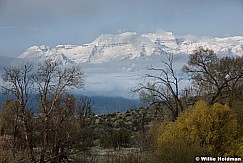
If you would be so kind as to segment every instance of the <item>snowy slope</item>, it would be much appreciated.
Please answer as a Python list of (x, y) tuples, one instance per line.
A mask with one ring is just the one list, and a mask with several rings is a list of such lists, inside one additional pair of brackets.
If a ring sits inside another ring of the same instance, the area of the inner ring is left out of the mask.
[(42, 60), (49, 59), (54, 60), (52, 61), (58, 60), (62, 62), (62, 64), (70, 64), (75, 62), (71, 60), (64, 55), (61, 50), (58, 50), (58, 47), (53, 49), (50, 48), (44, 45), (41, 46), (35, 46), (31, 47), (25, 51), (25, 52), (18, 57), (19, 58), (31, 59), (36, 60)]

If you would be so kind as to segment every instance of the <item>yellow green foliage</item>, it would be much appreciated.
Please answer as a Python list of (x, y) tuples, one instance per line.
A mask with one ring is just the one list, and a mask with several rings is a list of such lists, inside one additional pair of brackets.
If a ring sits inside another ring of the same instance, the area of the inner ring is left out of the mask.
[(241, 157), (243, 157), (243, 136), (242, 138), (238, 140), (236, 147), (235, 151), (236, 149), (236, 151), (235, 155)]
[(234, 102), (232, 106), (232, 108), (235, 112), (237, 115), (237, 119), (239, 126), (239, 135), (243, 135), (243, 101), (236, 101), (238, 102)]
[[(167, 150), (176, 151), (184, 155), (190, 155), (189, 157), (195, 158), (192, 156), (194, 153), (195, 157), (197, 154), (202, 155), (202, 153), (206, 153), (211, 154), (217, 156), (221, 156), (229, 154), (232, 146), (234, 146), (237, 134), (237, 120), (236, 116), (232, 110), (226, 105), (222, 105), (217, 103), (212, 106), (207, 105), (204, 101), (199, 101), (194, 107), (183, 112), (179, 115), (178, 119), (174, 122), (169, 122), (160, 128), (160, 135), (158, 138), (158, 154), (163, 156), (163, 152), (169, 152)], [(175, 155), (170, 157), (177, 157)], [(191, 162), (190, 159), (186, 161)], [(167, 151), (163, 150), (166, 148)]]

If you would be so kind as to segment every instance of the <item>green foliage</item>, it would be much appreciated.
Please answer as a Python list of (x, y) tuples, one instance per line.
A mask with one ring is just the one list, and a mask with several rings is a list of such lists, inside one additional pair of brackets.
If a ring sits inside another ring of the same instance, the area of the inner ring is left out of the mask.
[(163, 161), (170, 162), (180, 162), (180, 160), (184, 160), (186, 162), (192, 162), (192, 158), (199, 155), (205, 154), (209, 154), (217, 156), (221, 156), (226, 155), (231, 151), (237, 137), (237, 132), (238, 128), (236, 115), (227, 105), (223, 105), (216, 103), (211, 106), (207, 105), (204, 101), (199, 101), (194, 107), (183, 112), (179, 115), (178, 119), (174, 122), (169, 122), (161, 127), (160, 130), (161, 134), (158, 138), (158, 158)]

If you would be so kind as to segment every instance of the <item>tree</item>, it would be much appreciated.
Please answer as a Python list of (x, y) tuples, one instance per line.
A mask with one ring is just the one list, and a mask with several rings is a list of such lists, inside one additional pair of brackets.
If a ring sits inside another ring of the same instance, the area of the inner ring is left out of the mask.
[(29, 150), (29, 154), (32, 160), (34, 160), (33, 148), (32, 137), (31, 133), (30, 126), (28, 126), (29, 116), (28, 104), (30, 95), (33, 90), (33, 83), (32, 72), (33, 68), (32, 64), (27, 63), (21, 66), (12, 67), (8, 67), (4, 68), (4, 71), (2, 77), (4, 84), (5, 85), (1, 86), (2, 89), (2, 93), (7, 94), (9, 94), (13, 96), (14, 100), (16, 100), (17, 104), (20, 109), (20, 113), (18, 113), (20, 118), (21, 124), (23, 127), (23, 131), (25, 139), (25, 142)]
[[(218, 101), (220, 102), (224, 99), (228, 98), (228, 102), (231, 106), (233, 100), (237, 93), (242, 93), (238, 91), (242, 89), (243, 71), (243, 57), (226, 57), (218, 58), (216, 54), (212, 50), (203, 48), (204, 47), (200, 47), (194, 51), (189, 57), (188, 64), (183, 67), (184, 72), (188, 73), (191, 78), (193, 82), (194, 88), (198, 90), (198, 96), (207, 96), (209, 99), (209, 103), (212, 104)], [(227, 95), (226, 98), (222, 96)]]
[(118, 147), (118, 150), (120, 150), (120, 147), (129, 147), (131, 143), (131, 131), (125, 128), (120, 128), (117, 130), (112, 129), (107, 131), (103, 131), (100, 136), (102, 146), (107, 147), (113, 147), (115, 151)]
[(1, 114), (0, 115), (1, 137), (2, 136), (9, 134), (7, 135), (12, 135), (12, 141), (9, 142), (9, 146), (4, 148), (5, 151), (8, 151), (8, 157), (15, 158), (17, 152), (17, 148), (20, 147), (24, 147), (23, 145), (25, 141), (22, 138), (20, 130), (21, 130), (21, 125), (19, 122), (20, 117), (19, 116), (19, 108), (17, 102), (13, 100), (8, 100), (4, 102)]
[(56, 110), (55, 109), (58, 105), (59, 100), (63, 98), (67, 89), (73, 87), (79, 89), (83, 87), (84, 83), (84, 75), (80, 68), (75, 66), (62, 68), (60, 63), (57, 61), (53, 61), (47, 60), (42, 63), (38, 65), (38, 69), (36, 73), (33, 78), (37, 87), (39, 95), (40, 101), (40, 114), (41, 112), (40, 118), (42, 122), (43, 127), (41, 151), (40, 162), (45, 162), (46, 154), (48, 147), (48, 143), (49, 135), (53, 129), (51, 123), (54, 114)]
[(140, 96), (141, 100), (149, 104), (149, 106), (156, 106), (157, 108), (161, 108), (166, 107), (173, 120), (175, 120), (178, 116), (180, 112), (184, 110), (183, 102), (182, 101), (180, 97), (180, 83), (182, 79), (182, 77), (180, 73), (176, 72), (174, 65), (175, 60), (173, 54), (168, 54), (168, 58), (167, 56), (168, 61), (165, 61), (161, 60), (162, 64), (162, 68), (155, 68), (151, 66), (146, 69), (151, 72), (147, 74), (146, 73), (145, 78), (151, 80), (146, 84), (139, 84), (138, 88), (137, 88), (132, 91), (138, 92)]
[[(84, 74), (78, 66), (63, 66), (57, 61), (47, 60), (33, 68), (32, 64), (24, 64), (20, 66), (10, 67), (4, 68), (3, 76), (2, 76), (4, 83), (1, 87), (2, 89), (2, 93), (9, 94), (11, 98), (5, 102), (4, 109), (0, 117), (1, 133), (3, 134), (8, 133), (13, 140), (11, 143), (13, 147), (14, 151), (18, 151), (16, 146), (28, 149), (28, 154), (33, 162), (39, 159), (42, 163), (46, 161), (57, 162), (66, 157), (65, 151), (68, 147), (72, 148), (77, 145), (72, 142), (78, 142), (79, 137), (82, 133), (78, 126), (83, 126), (83, 124), (87, 124), (86, 119), (88, 115), (92, 113), (90, 100), (83, 100), (84, 108), (83, 105), (82, 113), (77, 113), (83, 118), (82, 121), (75, 115), (78, 105), (75, 97), (68, 94), (68, 90), (73, 88), (80, 89), (84, 87)], [(39, 110), (39, 115), (34, 116), (30, 110), (29, 105), (31, 96), (38, 98)], [(38, 149), (34, 154), (34, 147)], [(78, 130), (78, 134), (74, 133)], [(32, 96), (35, 92), (36, 94)]]
[(216, 103), (213, 105), (208, 105), (204, 102), (200, 101), (192, 108), (186, 110), (179, 115), (178, 119), (174, 122), (169, 122), (165, 125), (161, 127), (160, 132), (158, 139), (158, 150), (159, 158), (168, 162), (174, 162), (178, 158), (173, 158), (174, 154), (181, 154), (177, 156), (181, 159), (176, 162), (182, 162), (182, 160), (187, 160), (185, 162), (194, 162), (195, 156), (200, 156), (208, 154), (215, 156), (225, 156), (230, 153), (236, 142), (238, 134), (238, 125), (236, 115), (227, 105), (223, 105)]

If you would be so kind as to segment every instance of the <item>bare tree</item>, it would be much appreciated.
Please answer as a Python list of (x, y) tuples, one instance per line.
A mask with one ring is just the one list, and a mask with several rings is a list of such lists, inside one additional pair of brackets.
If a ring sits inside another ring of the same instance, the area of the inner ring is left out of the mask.
[(30, 95), (33, 90), (32, 69), (33, 68), (32, 64), (27, 63), (22, 66), (17, 67), (8, 67), (4, 68), (4, 72), (3, 73), (2, 78), (4, 82), (3, 86), (1, 86), (2, 90), (2, 93), (12, 95), (15, 100), (17, 101), (18, 105), (20, 108), (20, 115), (19, 115), (23, 129), (26, 144), (29, 150), (29, 154), (32, 160), (34, 160), (33, 147), (32, 141), (31, 138), (31, 131), (29, 130), (28, 121), (29, 120), (28, 111), (27, 105), (28, 105)]
[(198, 91), (198, 96), (207, 96), (209, 99), (209, 103), (212, 104), (217, 101), (222, 100), (222, 96), (227, 93), (227, 97), (231, 99), (230, 102), (235, 93), (240, 91), (236, 90), (242, 86), (243, 74), (243, 57), (226, 57), (218, 58), (214, 52), (215, 51), (205, 48), (200, 47), (194, 51), (189, 57), (188, 64), (183, 67), (183, 69), (191, 78), (193, 82), (194, 86)]
[(94, 114), (92, 110), (92, 106), (93, 104), (92, 100), (86, 97), (81, 97), (77, 99), (75, 99), (75, 107), (76, 127), (76, 131), (71, 135), (75, 136), (73, 138), (73, 142), (75, 142), (73, 147), (77, 150), (75, 151), (84, 151), (84, 152), (91, 146), (95, 136), (95, 127), (94, 129), (95, 118)]
[(49, 123), (52, 116), (51, 115), (53, 112), (57, 103), (62, 97), (67, 89), (70, 88), (74, 87), (79, 89), (83, 87), (84, 83), (84, 76), (83, 72), (78, 68), (80, 67), (74, 67), (76, 66), (62, 68), (59, 62), (55, 61), (56, 62), (50, 62), (52, 61), (48, 60), (43, 63), (39, 64), (37, 73), (34, 76), (34, 80), (37, 86), (39, 94), (40, 102), (40, 109), (41, 117), (43, 125), (43, 135), (41, 153), (40, 161), (43, 163), (45, 160), (46, 154), (48, 147), (48, 133), (50, 133), (51, 127)]
[(173, 54), (168, 54), (167, 61), (165, 61), (161, 60), (162, 64), (162, 68), (154, 68), (153, 66), (147, 67), (147, 70), (151, 73), (145, 74), (145, 78), (151, 80), (146, 84), (139, 84), (138, 88), (133, 90), (134, 91), (139, 93), (141, 100), (146, 102), (151, 106), (155, 105), (156, 106), (160, 108), (160, 109), (166, 107), (169, 111), (173, 120), (175, 120), (178, 116), (180, 112), (184, 110), (183, 104), (181, 99), (180, 98), (180, 83), (182, 79), (182, 75), (178, 72), (175, 69), (174, 64), (175, 60)]

